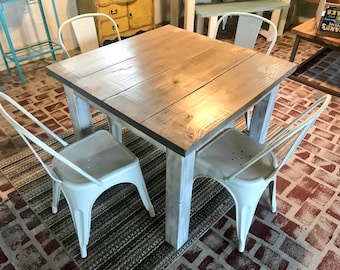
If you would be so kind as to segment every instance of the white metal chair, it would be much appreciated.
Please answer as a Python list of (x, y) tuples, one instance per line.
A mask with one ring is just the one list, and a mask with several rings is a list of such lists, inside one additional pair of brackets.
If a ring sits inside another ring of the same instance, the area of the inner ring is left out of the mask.
[[(90, 51), (99, 47), (99, 43), (97, 30), (95, 20), (95, 18), (99, 18), (103, 19), (97, 23), (100, 23), (104, 20), (108, 21), (112, 23), (112, 32), (116, 34), (119, 42), (121, 38), (118, 27), (115, 21), (109, 16), (103, 13), (87, 13), (85, 14), (77, 15), (65, 21), (60, 25), (58, 33), (59, 41), (61, 46), (69, 58), (71, 56), (65, 46), (63, 38), (63, 31), (66, 26), (70, 24), (72, 25), (72, 28), (80, 49), (81, 53), (84, 53)], [(111, 133), (113, 133), (121, 142), (121, 126), (119, 123), (107, 116), (107, 119)]]
[[(87, 255), (87, 246), (89, 241), (91, 222), (91, 211), (94, 203), (99, 196), (106, 190), (117, 184), (124, 183), (130, 183), (135, 185), (146, 209), (148, 210), (151, 217), (155, 216), (154, 208), (150, 200), (138, 160), (136, 156), (129, 151), (126, 147), (119, 142), (107, 131), (103, 130), (98, 131), (70, 145), (54, 133), (7, 95), (0, 91), (0, 98), (8, 102), (12, 105), (45, 131), (49, 135), (59, 142), (63, 147), (62, 151), (57, 152), (51, 148), (27, 130), (11, 117), (4, 108), (5, 105), (0, 104), (0, 113), (17, 131), (53, 180), (53, 189), (52, 212), (57, 213), (61, 189), (68, 204), (78, 237), (80, 247), (81, 257), (85, 258)], [(43, 159), (39, 154), (35, 146), (45, 151), (53, 157), (51, 164), (47, 165)]]
[(103, 13), (87, 13), (85, 14), (77, 15), (65, 21), (60, 25), (58, 33), (59, 42), (65, 53), (66, 53), (69, 58), (71, 56), (65, 46), (62, 34), (65, 26), (71, 24), (74, 34), (79, 46), (81, 53), (83, 53), (95, 49), (99, 47), (98, 35), (95, 20), (96, 17), (99, 18), (101, 17), (111, 22), (112, 24), (112, 31), (115, 31), (118, 40), (122, 40), (121, 39), (118, 27), (115, 21), (109, 16)]
[[(212, 38), (216, 38), (221, 25), (224, 30), (229, 18), (234, 17), (238, 17), (235, 36), (234, 44), (243, 47), (250, 49), (254, 49), (257, 39), (264, 24), (267, 24), (269, 28), (268, 33), (269, 46), (266, 52), (269, 56), (276, 42), (278, 34), (276, 25), (270, 20), (258, 15), (250, 13), (242, 12), (230, 12), (225, 14), (218, 20), (216, 28)], [(250, 117), (250, 111), (246, 111), (245, 118), (248, 130), (249, 130), (251, 120)]]
[(326, 108), (331, 100), (331, 95), (325, 95), (317, 101), (288, 125), (279, 131), (263, 144), (260, 144), (245, 134), (233, 128), (227, 130), (197, 153), (195, 164), (195, 178), (202, 176), (213, 178), (226, 188), (230, 193), (235, 201), (236, 213), (236, 229), (239, 242), (239, 251), (243, 252), (245, 248), (246, 240), (253, 218), (256, 208), (261, 197), (266, 188), (270, 183), (271, 207), (272, 212), (276, 212), (276, 177), (278, 172), (288, 160), (309, 130), (315, 121)]
[(267, 24), (269, 28), (269, 36), (271, 41), (269, 41), (269, 47), (266, 53), (268, 55), (270, 54), (276, 42), (277, 38), (277, 28), (275, 24), (270, 20), (259, 15), (250, 13), (242, 12), (230, 12), (225, 14), (218, 20), (216, 28), (214, 33), (213, 38), (216, 38), (221, 25), (224, 30), (230, 17), (238, 17), (234, 44), (245, 48), (254, 49), (257, 39), (263, 26)]

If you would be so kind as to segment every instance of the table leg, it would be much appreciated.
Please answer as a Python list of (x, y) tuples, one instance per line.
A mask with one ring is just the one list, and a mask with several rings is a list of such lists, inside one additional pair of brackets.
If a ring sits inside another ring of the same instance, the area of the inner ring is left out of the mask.
[(207, 36), (212, 38), (216, 38), (214, 37), (217, 26), (218, 18), (218, 16), (212, 16), (209, 18), (208, 29)]
[(180, 13), (179, 2), (181, 0), (170, 0), (170, 24), (174, 26), (178, 26), (179, 22)]
[(118, 122), (114, 119), (107, 116), (107, 120), (111, 134), (117, 139), (121, 142), (122, 142), (122, 128), (123, 126)]
[[(271, 19), (270, 19), (276, 26), (278, 31), (278, 29), (280, 20), (282, 11), (281, 9), (276, 9), (278, 10), (273, 10), (271, 15)], [(269, 29), (268, 31), (267, 40), (268, 42), (272, 41), (272, 37), (268, 35), (270, 34), (269, 33), (273, 30)], [(280, 36), (283, 34), (278, 32), (278, 36)]]
[(287, 8), (281, 10), (281, 13), (277, 27), (278, 35), (278, 36), (282, 36), (284, 32), (287, 19), (289, 9)]
[(71, 119), (76, 139), (78, 140), (92, 133), (93, 133), (93, 126), (90, 106), (87, 102), (75, 95), (73, 89), (65, 85), (64, 84), (64, 89), (66, 96), (67, 101)]
[(292, 50), (289, 61), (294, 62), (294, 61), (297, 51), (300, 41), (300, 36), (296, 35), (296, 36)]
[(276, 98), (279, 88), (279, 84), (272, 89), (270, 93), (259, 101), (254, 107), (250, 125), (249, 136), (261, 143), (265, 142), (269, 125), (271, 119)]
[(187, 156), (183, 157), (172, 151), (167, 149), (166, 156), (167, 154), (166, 161), (166, 241), (178, 250), (188, 239), (192, 192), (194, 172), (195, 151), (191, 153)]
[(184, 7), (184, 29), (185, 29), (192, 32), (194, 31), (195, 10), (195, 0), (185, 0)]

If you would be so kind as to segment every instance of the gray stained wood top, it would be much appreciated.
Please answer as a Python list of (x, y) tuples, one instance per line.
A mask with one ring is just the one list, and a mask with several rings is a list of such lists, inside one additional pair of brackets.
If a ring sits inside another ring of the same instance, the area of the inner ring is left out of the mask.
[(179, 154), (184, 156), (209, 141), (230, 121), (241, 115), (252, 104), (268, 93), (271, 88), (295, 71), (296, 65), (290, 62), (216, 40), (172, 26), (167, 25), (131, 38), (52, 64), (47, 67), (47, 73), (73, 89), (96, 104), (117, 116), (126, 122)]

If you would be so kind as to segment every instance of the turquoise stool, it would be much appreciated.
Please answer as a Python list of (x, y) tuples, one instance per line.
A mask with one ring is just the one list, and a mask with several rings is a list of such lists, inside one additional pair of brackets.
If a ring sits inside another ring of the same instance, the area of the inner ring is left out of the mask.
[(1, 54), (3, 58), (4, 63), (6, 67), (8, 75), (11, 75), (11, 71), (8, 64), (5, 53), (3, 49), (1, 42), (0, 44), (0, 48)]
[[(41, 0), (37, 1), (42, 19), (47, 39), (47, 41), (42, 42), (29, 46), (19, 49), (15, 49), (12, 42), (3, 12), (4, 10), (4, 4), (18, 1), (20, 0), (3, 0), (0, 5), (0, 20), (3, 31), (4, 31), (10, 52), (4, 52), (2, 47), (0, 43), (0, 48), (8, 73), (11, 74), (10, 70), (8, 66), (7, 59), (14, 62), (22, 84), (26, 83), (25, 82), (24, 76), (20, 66), (20, 62), (30, 60), (47, 54), (51, 54), (53, 60), (56, 60), (54, 52), (58, 50), (62, 50), (61, 46), (58, 43), (51, 41), (51, 38), (47, 24), (43, 7)], [(51, 0), (54, 14), (56, 21), (58, 29), (59, 27), (59, 22), (58, 18), (57, 11), (54, 0)]]

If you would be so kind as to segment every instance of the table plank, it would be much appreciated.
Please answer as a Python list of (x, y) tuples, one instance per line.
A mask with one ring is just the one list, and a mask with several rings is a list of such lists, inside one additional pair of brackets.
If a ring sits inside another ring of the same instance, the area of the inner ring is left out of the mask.
[[(152, 130), (152, 136), (171, 149), (184, 156), (193, 150), (199, 148), (210, 140), (220, 132), (227, 123), (243, 114), (249, 107), (264, 96), (269, 93), (271, 89), (296, 69), (296, 65), (292, 63), (273, 57), (265, 57), (261, 54), (257, 54), (247, 60), (236, 66), (228, 72), (223, 74), (210, 83), (201, 88), (200, 91), (196, 91), (144, 121), (143, 124), (148, 130)], [(245, 72), (248, 70), (252, 70), (252, 72)]]
[(132, 119), (140, 123), (165, 108), (175, 103), (179, 100), (202, 87), (222, 74), (233, 68), (235, 66), (240, 64), (250, 57), (256, 54), (254, 51), (221, 42), (218, 42), (216, 46), (204, 51), (203, 52), (183, 61), (178, 61), (178, 64), (167, 71), (146, 80), (117, 95), (113, 96), (105, 101), (109, 108), (116, 110), (116, 113), (121, 113), (125, 121)]
[[(157, 50), (145, 50), (143, 54), (138, 57), (134, 57), (104, 69), (98, 71), (78, 80), (76, 84), (78, 87), (93, 95), (98, 99), (105, 100), (131, 88), (138, 92), (140, 89), (157, 87), (150, 85), (149, 78), (155, 81), (160, 80), (168, 80), (167, 77), (171, 78), (172, 83), (177, 84), (177, 88), (182, 86), (178, 84), (180, 79), (176, 79), (177, 75), (181, 75), (184, 81), (197, 80), (199, 83), (198, 87), (206, 83), (207, 78), (211, 79), (231, 67), (229, 63), (233, 63), (237, 64), (256, 52), (221, 42), (210, 46), (205, 46), (194, 49), (183, 55), (177, 53), (177, 48), (173, 47), (169, 48), (168, 53), (164, 53), (162, 46)], [(201, 64), (204, 59), (207, 67), (203, 68)], [(100, 82), (97, 78), (101, 77)], [(133, 94), (138, 96), (138, 93)]]
[[(204, 38), (203, 36), (195, 33), (188, 35), (186, 31), (180, 28), (169, 26), (164, 26), (130, 38), (117, 42), (108, 45), (73, 57), (53, 64), (47, 67), (47, 73), (54, 76), (57, 75), (63, 80), (72, 81), (82, 78), (126, 60), (135, 57), (140, 57), (147, 53), (151, 59), (155, 59), (164, 63), (166, 59), (166, 64), (175, 64), (180, 59), (182, 60), (195, 54), (201, 53), (201, 51), (217, 45), (212, 40)], [(187, 44), (179, 49), (177, 44)]]
[[(158, 74), (161, 74), (170, 69), (177, 69), (176, 66), (190, 64), (189, 60), (198, 55), (203, 54), (209, 59), (209, 54), (217, 53), (214, 50), (218, 51), (225, 46), (229, 47), (229, 50), (235, 50), (229, 45), (221, 42), (217, 43), (212, 39), (208, 39), (201, 35), (194, 33), (189, 33), (182, 29), (170, 26), (164, 26), (137, 36), (91, 51), (51, 65), (47, 67), (47, 74), (53, 76), (58, 79), (63, 83), (69, 85), (80, 93), (90, 98), (92, 93), (96, 92), (96, 98), (103, 100), (117, 94), (123, 90), (139, 84)], [(178, 43), (187, 44), (179, 49)], [(196, 64), (204, 71), (198, 63)], [(112, 54), (112, 58), (107, 56)]]

